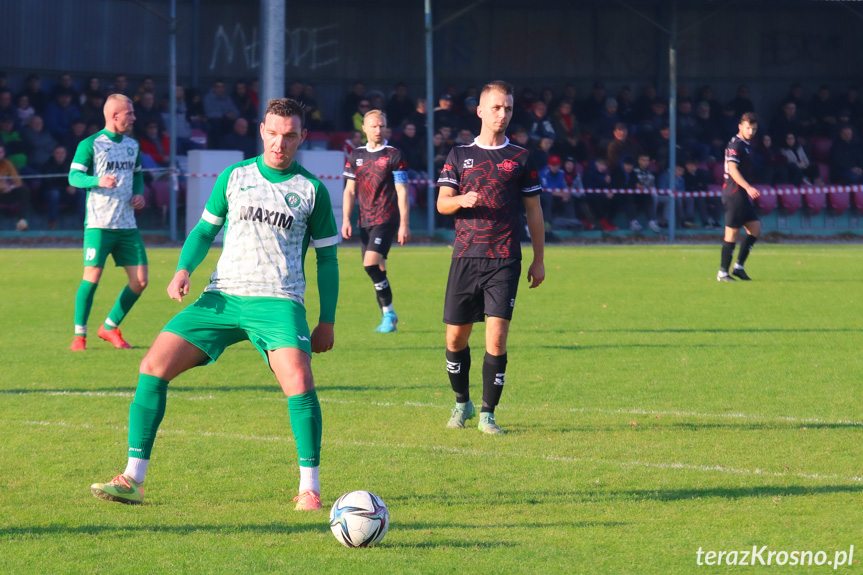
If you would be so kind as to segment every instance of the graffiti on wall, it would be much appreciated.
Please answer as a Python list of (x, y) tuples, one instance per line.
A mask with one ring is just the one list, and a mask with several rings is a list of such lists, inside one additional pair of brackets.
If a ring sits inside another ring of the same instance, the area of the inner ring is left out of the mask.
[[(339, 41), (336, 34), (338, 24), (330, 24), (318, 27), (304, 27), (285, 30), (285, 66), (312, 71), (336, 64), (339, 60)], [(236, 23), (230, 33), (223, 25), (219, 25), (215, 32), (212, 55), (210, 59), (209, 69), (214, 70), (221, 65), (238, 65), (247, 70), (257, 69), (260, 65), (260, 55), (261, 43), (257, 27), (253, 26), (249, 32), (241, 23)]]

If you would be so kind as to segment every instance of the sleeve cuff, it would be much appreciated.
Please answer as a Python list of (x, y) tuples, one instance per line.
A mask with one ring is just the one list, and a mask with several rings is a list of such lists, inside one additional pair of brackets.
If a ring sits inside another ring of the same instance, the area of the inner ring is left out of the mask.
[(323, 248), (331, 246), (338, 244), (339, 240), (339, 235), (335, 235), (327, 238), (316, 239), (312, 239), (312, 246), (317, 249), (318, 248)]
[(225, 219), (224, 217), (219, 217), (212, 214), (207, 210), (205, 209), (202, 214), (201, 218), (205, 221), (213, 225), (220, 226), (224, 223)]

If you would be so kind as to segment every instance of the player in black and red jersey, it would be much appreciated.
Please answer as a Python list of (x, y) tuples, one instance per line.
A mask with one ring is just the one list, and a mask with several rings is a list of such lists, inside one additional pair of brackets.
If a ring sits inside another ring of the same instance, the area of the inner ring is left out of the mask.
[(545, 278), (544, 257), (544, 225), (539, 196), (541, 188), (537, 173), (525, 149), (510, 143), (504, 134), (513, 114), (512, 86), (505, 82), (495, 81), (485, 86), (481, 93), (477, 114), (482, 121), (480, 134), (472, 144), (454, 147), (448, 156), (438, 181), (440, 189), (437, 205), (438, 212), (455, 217), (456, 236), (446, 292), (443, 320), (446, 324), (446, 361), (451, 385), (456, 395), (456, 404), (447, 428), (463, 428), (466, 421), (476, 414), (469, 392), (470, 351), (468, 345), (473, 323), (486, 321), (486, 351), (483, 363), (483, 400), (478, 429), (489, 434), (503, 433), (495, 421), (494, 411), (503, 390), (507, 360), (506, 343), (521, 272), (521, 247), (519, 242), (518, 221), (521, 205), (525, 208), (533, 251), (533, 260), (526, 275), (531, 288), (539, 286)]
[[(731, 139), (725, 150), (725, 172), (722, 199), (725, 210), (725, 233), (721, 256), (721, 264), (717, 277), (717, 281), (734, 281), (735, 277), (745, 280), (751, 279), (744, 269), (744, 264), (761, 232), (761, 224), (755, 211), (754, 202), (760, 195), (759, 191), (749, 183), (752, 175), (753, 150), (750, 142), (757, 130), (757, 116), (750, 111), (741, 116), (738, 134)], [(745, 228), (748, 234), (742, 243), (736, 264), (730, 274), (729, 270), (735, 246), (740, 234), (740, 227)]]
[(382, 311), (382, 322), (374, 331), (385, 333), (396, 331), (397, 318), (392, 301), (392, 292), (387, 276), (385, 262), (394, 237), (403, 246), (410, 238), (407, 164), (396, 148), (388, 145), (383, 136), (383, 130), (386, 126), (386, 116), (381, 110), (371, 110), (364, 115), (363, 130), (368, 140), (367, 144), (352, 151), (346, 163), (344, 175), (347, 179), (344, 192), (342, 234), (347, 240), (352, 234), (351, 217), (356, 197), (359, 197), (361, 251), (365, 270), (372, 280), (379, 305)]

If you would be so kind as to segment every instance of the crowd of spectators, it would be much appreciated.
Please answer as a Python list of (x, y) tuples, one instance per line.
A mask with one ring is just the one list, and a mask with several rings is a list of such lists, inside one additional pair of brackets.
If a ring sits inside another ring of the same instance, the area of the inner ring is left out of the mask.
[[(704, 191), (721, 184), (724, 146), (737, 131), (739, 115), (752, 110), (760, 113), (759, 131), (755, 139), (755, 184), (775, 185), (860, 184), (863, 180), (863, 149), (859, 137), (863, 124), (863, 103), (855, 85), (835, 96), (828, 85), (819, 86), (807, 100), (802, 84), (794, 83), (780, 100), (757, 111), (744, 85), (723, 105), (706, 84), (695, 91), (681, 83), (677, 96), (677, 171), (673, 185), (668, 182), (670, 131), (667, 98), (648, 84), (635, 93), (628, 85), (610, 93), (602, 82), (595, 82), (583, 99), (571, 83), (558, 89), (523, 87), (517, 92), (508, 137), (529, 151), (547, 192), (541, 197), (547, 228), (614, 230), (620, 221), (635, 231), (645, 226), (657, 232), (667, 225), (668, 197), (648, 194), (584, 193), (580, 189), (643, 190), (672, 187), (684, 191)], [(9, 86), (0, 72), (0, 176), (0, 209), (12, 203), (23, 217), (32, 206), (43, 211), (52, 228), (63, 208), (83, 216), (83, 192), (50, 175), (66, 172), (79, 142), (104, 127), (102, 108), (108, 94), (123, 93), (135, 102), (134, 136), (139, 140), (146, 169), (168, 166), (170, 105), (167, 88), (146, 77), (133, 87), (125, 75), (116, 75), (109, 83), (96, 76), (81, 81), (63, 73), (52, 82), (33, 73), (18, 86)], [(362, 82), (352, 84), (339, 109), (328, 112), (319, 107), (313, 85), (297, 81), (286, 86), (286, 94), (305, 104), (308, 131), (321, 135), (315, 141), (346, 153), (363, 144), (362, 119), (367, 110), (380, 109), (388, 114), (388, 141), (402, 151), (413, 180), (435, 179), (451, 147), (468, 143), (480, 132), (477, 86), (447, 86), (434, 103), (411, 95), (403, 82), (386, 91), (368, 90)], [(180, 155), (197, 148), (240, 150), (247, 159), (257, 154), (258, 81), (215, 81), (206, 90), (176, 88), (177, 149)], [(677, 199), (677, 225), (689, 228), (719, 228), (721, 206), (717, 198)], [(434, 174), (426, 174), (427, 109), (431, 104), (434, 120), (433, 144)], [(421, 206), (426, 195), (413, 185), (412, 202)], [(45, 178), (17, 178), (43, 174)]]

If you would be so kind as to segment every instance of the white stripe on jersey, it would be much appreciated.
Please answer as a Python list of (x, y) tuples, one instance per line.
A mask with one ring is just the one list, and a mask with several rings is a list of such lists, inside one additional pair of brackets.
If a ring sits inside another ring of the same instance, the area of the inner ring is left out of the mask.
[(71, 168), (82, 172), (86, 175), (88, 168), (84, 165), (77, 163), (71, 163)]
[(328, 238), (316, 239), (318, 240), (312, 239), (311, 243), (314, 248), (322, 248), (331, 246), (336, 245), (339, 241), (339, 236), (335, 235)]
[(201, 219), (213, 225), (222, 225), (226, 218), (216, 216), (205, 209), (202, 214)]

